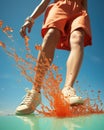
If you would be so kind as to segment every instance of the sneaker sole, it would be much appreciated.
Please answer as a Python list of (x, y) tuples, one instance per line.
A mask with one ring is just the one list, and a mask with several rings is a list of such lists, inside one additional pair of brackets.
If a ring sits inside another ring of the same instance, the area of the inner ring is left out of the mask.
[(66, 101), (67, 102), (71, 105), (83, 104), (84, 102), (84, 100), (80, 97), (71, 97), (70, 100), (68, 98), (64, 98)]

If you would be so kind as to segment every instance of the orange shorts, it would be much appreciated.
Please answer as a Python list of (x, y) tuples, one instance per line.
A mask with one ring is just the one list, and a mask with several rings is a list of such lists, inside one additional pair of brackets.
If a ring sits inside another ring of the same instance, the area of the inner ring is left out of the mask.
[(86, 11), (81, 4), (81, 0), (58, 0), (58, 1), (49, 5), (45, 13), (45, 17), (43, 26), (41, 32), (43, 37), (44, 37), (46, 33), (49, 28), (57, 28), (61, 33), (61, 37), (59, 43), (58, 43), (56, 48), (60, 49), (69, 50), (70, 50), (70, 45), (69, 40), (71, 32), (79, 28), (81, 28), (85, 31), (84, 46), (90, 45), (92, 44), (91, 39), (92, 39), (91, 36), (90, 22), (89, 17)]

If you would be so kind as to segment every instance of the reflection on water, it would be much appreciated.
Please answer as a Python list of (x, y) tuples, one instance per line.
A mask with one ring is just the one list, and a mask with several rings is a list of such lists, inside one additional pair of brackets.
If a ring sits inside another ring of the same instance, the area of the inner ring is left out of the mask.
[(75, 130), (82, 127), (81, 124), (82, 126), (84, 122), (83, 117), (81, 119), (80, 117), (76, 118), (52, 118), (54, 117), (48, 118), (44, 117), (40, 118), (39, 116), (36, 116), (33, 114), (29, 115), (23, 116), (17, 116), (17, 118), (20, 118), (23, 122), (24, 120), (24, 123), (29, 125), (30, 126), (30, 130), (40, 130), (42, 125), (44, 129), (45, 130)]
[(41, 115), (37, 115), (31, 114), (32, 115), (16, 116), (12, 115), (6, 116), (0, 116), (0, 130), (104, 130), (104, 114), (99, 114), (87, 116), (83, 116), (72, 118), (60, 118), (50, 117), (46, 117)]
[(98, 115), (82, 116), (75, 118), (57, 118), (53, 117), (49, 118), (40, 116), (36, 116), (33, 114), (31, 115), (21, 116), (17, 116), (17, 118), (19, 118), (25, 123), (23, 124), (28, 124), (29, 126), (29, 130), (99, 130), (97, 129), (102, 130), (104, 130), (104, 124), (103, 122), (104, 118), (104, 114)]
[(36, 119), (34, 114), (30, 115), (22, 116), (16, 116), (19, 118), (23, 121), (24, 121), (24, 123), (29, 125), (30, 126), (30, 130), (37, 130), (35, 129), (39, 130), (39, 121), (37, 116)]

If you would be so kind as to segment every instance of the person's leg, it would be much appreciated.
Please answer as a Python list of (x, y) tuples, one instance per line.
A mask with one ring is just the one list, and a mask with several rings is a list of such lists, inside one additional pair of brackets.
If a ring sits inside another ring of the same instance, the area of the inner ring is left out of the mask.
[(35, 76), (33, 89), (38, 90), (36, 91), (40, 91), (40, 90), (42, 83), (42, 82), (44, 78), (45, 74), (50, 66), (53, 60), (54, 56), (55, 48), (60, 38), (60, 31), (54, 28), (50, 28), (46, 34), (43, 41), (42, 46), (42, 50), (39, 52), (38, 57), (38, 61), (36, 67), (36, 74)]
[[(72, 88), (78, 74), (79, 70), (81, 66), (82, 61), (84, 52), (84, 44), (83, 46), (84, 42), (84, 31), (82, 29), (78, 29), (74, 31), (71, 33), (70, 39), (70, 43), (71, 51), (67, 61), (67, 64), (66, 79), (63, 91), (64, 95), (74, 96), (75, 94), (75, 92), (73, 88)], [(69, 94), (68, 92), (69, 89)]]
[[(47, 32), (44, 38), (42, 46), (42, 50), (39, 52), (37, 65), (36, 69), (36, 73), (35, 78), (34, 85), (31, 91), (29, 89), (28, 92), (21, 104), (17, 107), (16, 112), (16, 114), (29, 114), (33, 112), (34, 112), (35, 108), (39, 105), (41, 101), (41, 97), (40, 92), (39, 93), (42, 83), (42, 81), (44, 77), (46, 72), (51, 64), (52, 60), (53, 60), (55, 48), (60, 38), (60, 31), (54, 28), (50, 28)], [(48, 59), (49, 63), (47, 65), (47, 61)], [(44, 52), (44, 57), (43, 55)]]
[(84, 52), (83, 50), (84, 46), (83, 47), (84, 39), (84, 31), (82, 29), (78, 29), (78, 30), (73, 31), (70, 37), (70, 43), (71, 51), (67, 61), (67, 65), (66, 63), (67, 67), (66, 78), (65, 86), (68, 87), (73, 87), (74, 82), (78, 74), (79, 70), (81, 66), (82, 61)]

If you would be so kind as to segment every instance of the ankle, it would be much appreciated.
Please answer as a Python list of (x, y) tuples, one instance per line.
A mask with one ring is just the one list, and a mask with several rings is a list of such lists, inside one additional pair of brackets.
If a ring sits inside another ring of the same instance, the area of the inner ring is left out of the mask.
[(72, 81), (68, 80), (66, 80), (64, 86), (66, 88), (73, 88), (73, 84), (74, 84)]
[(40, 87), (37, 87), (33, 86), (32, 89), (33, 90), (39, 93), (40, 93)]
[(74, 87), (69, 85), (64, 85), (64, 88), (71, 89)]

